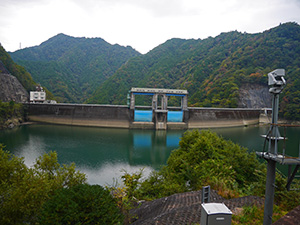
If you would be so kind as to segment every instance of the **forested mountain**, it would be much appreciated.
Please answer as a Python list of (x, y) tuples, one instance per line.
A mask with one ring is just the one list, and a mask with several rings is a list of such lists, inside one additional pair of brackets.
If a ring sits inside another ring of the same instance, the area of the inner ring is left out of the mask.
[(158, 46), (146, 54), (142, 55), (130, 47), (122, 47), (118, 45), (111, 45), (100, 38), (75, 38), (60, 34), (43, 43), (39, 46), (20, 50), (10, 54), (14, 59), (28, 70), (36, 81), (47, 87), (64, 102), (80, 102), (108, 104), (126, 104), (126, 94), (132, 87), (171, 88), (187, 89), (189, 93), (189, 106), (222, 107), (241, 107), (241, 97), (245, 88), (263, 86), (267, 89), (267, 74), (276, 68), (285, 68), (286, 74), (287, 86), (281, 95), (281, 115), (288, 119), (295, 120), (300, 120), (300, 93), (299, 89), (300, 81), (299, 77), (300, 71), (300, 26), (296, 23), (285, 23), (264, 32), (255, 34), (242, 33), (237, 31), (222, 33), (218, 36), (195, 40), (171, 39)]
[(0, 44), (0, 60), (3, 64), (3, 70), (5, 70), (6, 71), (2, 71), (0, 68), (0, 73), (7, 73), (11, 74), (16, 77), (27, 91), (34, 90), (35, 90), (36, 83), (35, 83), (30, 74), (26, 71), (24, 67), (18, 65), (14, 62), (10, 56)]
[[(13, 61), (11, 57), (0, 44), (0, 61), (1, 65), (0, 70), (0, 74), (10, 74), (17, 78), (17, 79), (29, 94), (29, 91), (34, 90), (36, 89), (37, 83), (32, 79), (31, 74), (27, 72), (25, 68), (17, 64)], [(46, 89), (45, 88), (47, 95), (47, 99), (54, 99), (54, 96)], [(15, 88), (13, 91), (20, 92), (18, 91), (23, 92), (23, 90), (18, 90), (17, 84)], [(9, 85), (6, 83), (2, 85)], [(12, 94), (10, 93), (5, 93), (8, 94)], [(9, 81), (6, 82), (10, 83)], [(16, 94), (18, 93), (13, 93)]]
[(25, 67), (31, 74), (35, 81), (46, 87), (63, 102), (75, 102), (80, 103), (86, 100), (100, 84), (114, 74), (116, 70), (130, 58), (140, 55), (141, 54), (130, 47), (123, 47), (119, 45), (112, 45), (100, 38), (75, 38), (63, 34), (59, 34), (37, 46), (23, 49), (10, 53), (15, 62)]
[(238, 107), (240, 89), (245, 86), (253, 84), (267, 85), (267, 73), (278, 68), (285, 68), (286, 74), (287, 86), (281, 95), (281, 112), (287, 119), (300, 120), (300, 52), (300, 26), (295, 23), (286, 23), (264, 32), (255, 34), (242, 33), (235, 31), (221, 34), (214, 38), (210, 37), (203, 40), (192, 40), (172, 39), (157, 47), (145, 55), (133, 58), (124, 65), (111, 77), (100, 86), (93, 97), (89, 99), (88, 103), (126, 104), (126, 94), (131, 87), (181, 88), (189, 90), (189, 106), (224, 107)]

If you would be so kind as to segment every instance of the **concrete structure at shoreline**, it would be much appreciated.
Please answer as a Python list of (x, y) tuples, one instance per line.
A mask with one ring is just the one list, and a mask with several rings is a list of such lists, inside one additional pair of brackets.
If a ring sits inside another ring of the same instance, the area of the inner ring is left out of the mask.
[[(164, 123), (162, 129), (179, 129), (202, 128), (222, 127), (243, 126), (258, 124), (260, 117), (265, 111), (261, 109), (233, 108), (199, 108), (189, 107), (184, 112), (182, 122), (168, 122), (165, 118), (165, 113), (161, 118), (155, 118), (150, 122), (138, 122), (134, 121), (134, 110), (136, 109), (147, 109), (151, 111), (152, 107), (147, 107), (137, 106), (133, 109), (125, 105), (106, 105), (84, 104), (27, 104), (27, 111), (29, 121), (58, 124), (85, 126), (107, 127), (118, 128), (141, 129), (158, 129), (161, 127), (157, 127), (157, 121), (162, 121), (162, 117)], [(174, 107), (166, 109), (180, 110), (182, 109)], [(159, 113), (155, 116), (159, 117)]]
[[(148, 88), (132, 88), (130, 92), (130, 109), (135, 109), (135, 95), (152, 95), (152, 110), (160, 110), (158, 109), (164, 110), (168, 110), (168, 97), (170, 96), (174, 96), (181, 97), (181, 110), (186, 110), (188, 109), (187, 98), (188, 93), (187, 90), (169, 89)], [(162, 96), (161, 102), (161, 106), (159, 108), (158, 98), (158, 96)]]
[[(158, 130), (164, 130), (168, 129), (168, 114), (169, 110), (168, 103), (168, 97), (174, 96), (181, 98), (181, 106), (172, 110), (178, 110), (182, 112), (182, 118), (175, 125), (173, 121), (173, 123), (169, 124), (169, 128), (171, 124), (177, 126), (177, 129), (182, 128), (186, 128), (187, 124), (186, 117), (188, 110), (187, 101), (187, 97), (188, 93), (187, 90), (169, 89), (147, 88), (132, 88), (130, 91), (130, 107), (129, 105), (131, 118), (132, 119), (131, 124), (131, 128), (144, 128), (145, 125), (152, 127), (154, 123), (154, 128)], [(152, 96), (152, 105), (151, 103), (152, 119), (149, 121), (145, 122), (137, 122), (135, 119), (135, 112), (136, 108), (135, 101), (135, 95), (148, 95)], [(161, 97), (161, 103), (159, 106), (158, 97)]]

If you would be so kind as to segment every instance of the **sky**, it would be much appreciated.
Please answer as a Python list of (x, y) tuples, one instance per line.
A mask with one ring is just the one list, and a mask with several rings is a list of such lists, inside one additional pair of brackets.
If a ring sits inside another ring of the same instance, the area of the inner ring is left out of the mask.
[(144, 54), (171, 38), (194, 39), (204, 39), (210, 36), (214, 37), (222, 33), (236, 30), (241, 32), (254, 33), (262, 32), (286, 22), (296, 22), (300, 25), (300, 0), (0, 0), (0, 42), (6, 51), (15, 51), (19, 49), (38, 45), (52, 37), (60, 33), (76, 37), (85, 37), (90, 38), (99, 37), (111, 44), (118, 44), (124, 46), (130, 46), (141, 53)]

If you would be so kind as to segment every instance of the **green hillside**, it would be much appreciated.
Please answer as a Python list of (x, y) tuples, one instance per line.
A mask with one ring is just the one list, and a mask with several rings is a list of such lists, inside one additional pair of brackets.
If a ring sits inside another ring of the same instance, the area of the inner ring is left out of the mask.
[(38, 46), (17, 51), (11, 54), (14, 60), (19, 64), (24, 66), (32, 75), (34, 79), (50, 90), (64, 102), (68, 102), (112, 104), (126, 104), (126, 96), (131, 87), (172, 88), (188, 89), (189, 93), (189, 106), (222, 107), (238, 107), (240, 100), (240, 93), (245, 85), (254, 84), (267, 85), (267, 73), (278, 68), (284, 68), (286, 72), (286, 79), (288, 84), (281, 96), (281, 116), (293, 120), (300, 120), (300, 93), (299, 89), (300, 55), (300, 26), (296, 23), (285, 23), (264, 32), (255, 34), (242, 33), (237, 31), (222, 33), (218, 36), (195, 40), (171, 39), (153, 49), (149, 53), (142, 55), (130, 47), (124, 47), (117, 45), (111, 45), (100, 38), (75, 38), (60, 34), (52, 38)]
[[(14, 62), (10, 56), (0, 44), (0, 60), (8, 71), (11, 74), (16, 77), (27, 91), (34, 90), (35, 90), (36, 83), (35, 83), (30, 74), (26, 71), (24, 67), (18, 65)], [(1, 70), (0, 73), (2, 72)]]
[(25, 67), (31, 74), (35, 81), (48, 88), (55, 96), (60, 97), (60, 101), (67, 102), (75, 102), (80, 103), (89, 98), (96, 88), (104, 81), (114, 74), (116, 70), (130, 58), (141, 54), (130, 47), (124, 47), (117, 45), (112, 45), (99, 38), (75, 38), (62, 34), (58, 34), (38, 46), (20, 50), (10, 53), (15, 62)]
[[(11, 57), (5, 50), (0, 43), (0, 60), (11, 75), (15, 76), (19, 81), (22, 85), (28, 92), (35, 89), (37, 85), (37, 84), (33, 79), (30, 73), (23, 67), (17, 64), (13, 61)], [(47, 94), (47, 99), (55, 99), (52, 93), (50, 92), (45, 88), (45, 90)], [(1, 70), (0, 73), (2, 72)]]
[(108, 79), (98, 88), (93, 97), (87, 101), (91, 103), (126, 104), (126, 94), (131, 87), (181, 88), (189, 90), (189, 106), (220, 107), (237, 107), (239, 99), (239, 90), (242, 85), (250, 83), (257, 84), (267, 84), (267, 73), (278, 68), (286, 68), (286, 79), (288, 84), (281, 96), (281, 113), (286, 119), (300, 120), (300, 91), (298, 91), (300, 82), (299, 76), (300, 72), (300, 26), (295, 23), (286, 23), (262, 33), (252, 34), (242, 33), (235, 31), (221, 34), (214, 38), (210, 37), (203, 40), (192, 40), (172, 39), (157, 47), (147, 54), (131, 59), (116, 72), (113, 76)]

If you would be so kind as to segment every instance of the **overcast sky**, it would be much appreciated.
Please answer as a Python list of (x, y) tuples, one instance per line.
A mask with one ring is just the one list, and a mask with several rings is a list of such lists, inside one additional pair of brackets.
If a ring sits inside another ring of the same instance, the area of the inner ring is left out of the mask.
[(14, 51), (18, 49), (38, 45), (59, 33), (63, 33), (75, 37), (100, 37), (112, 44), (117, 43), (124, 46), (130, 45), (139, 52), (144, 53), (172, 38), (197, 39), (204, 39), (210, 36), (214, 37), (222, 32), (226, 32), (236, 30), (241, 32), (254, 33), (261, 32), (286, 22), (296, 22), (300, 25), (300, 0), (0, 0), (0, 42), (7, 51)]

